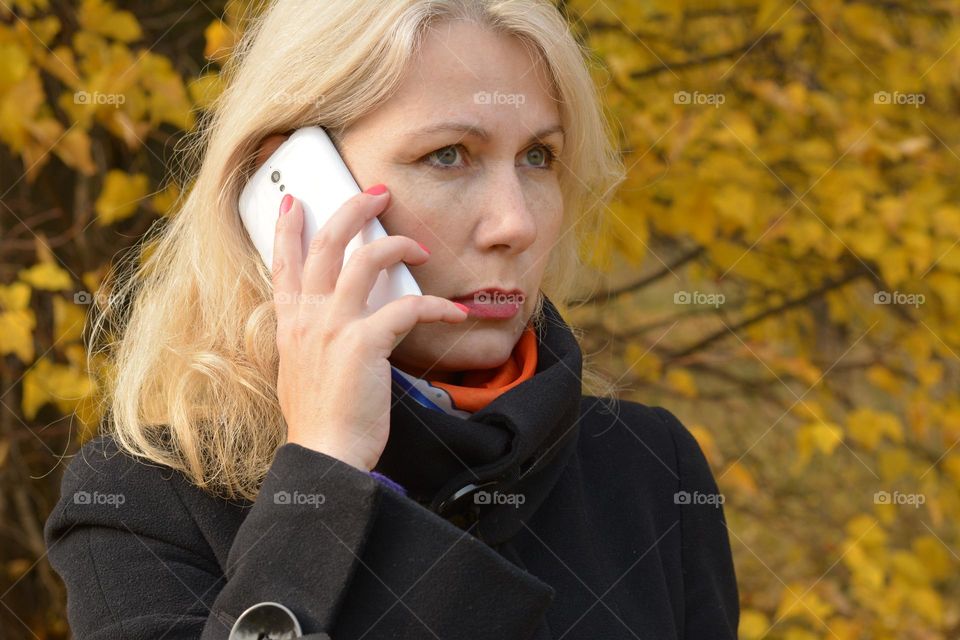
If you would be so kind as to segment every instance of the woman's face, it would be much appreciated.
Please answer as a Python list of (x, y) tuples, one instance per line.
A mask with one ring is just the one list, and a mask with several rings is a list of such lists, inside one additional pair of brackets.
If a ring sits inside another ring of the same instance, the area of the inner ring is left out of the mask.
[(458, 324), (439, 322), (418, 324), (396, 348), (390, 362), (404, 371), (437, 379), (451, 379), (448, 372), (495, 367), (507, 359), (531, 315), (550, 251), (561, 235), (563, 203), (553, 154), (560, 154), (564, 142), (557, 103), (542, 63), (515, 37), (497, 34), (474, 24), (459, 21), (444, 23), (430, 30), (398, 93), (348, 128), (340, 140), (344, 159), (362, 189), (383, 182), (392, 194), (389, 207), (379, 218), (388, 234), (406, 235), (426, 245), (432, 256), (421, 266), (407, 265), (423, 293), (451, 299), (483, 289), (522, 290), (520, 310), (511, 318), (470, 318)]

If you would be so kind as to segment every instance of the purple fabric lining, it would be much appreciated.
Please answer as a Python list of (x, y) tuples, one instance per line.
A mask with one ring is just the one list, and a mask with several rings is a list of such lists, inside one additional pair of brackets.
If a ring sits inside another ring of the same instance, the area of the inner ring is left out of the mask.
[(405, 496), (407, 495), (406, 489), (393, 480), (379, 472), (374, 471), (370, 471), (369, 474), (383, 484)]

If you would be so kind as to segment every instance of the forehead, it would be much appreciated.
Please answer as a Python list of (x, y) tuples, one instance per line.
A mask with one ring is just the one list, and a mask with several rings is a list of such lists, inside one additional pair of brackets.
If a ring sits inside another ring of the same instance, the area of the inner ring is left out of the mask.
[(425, 33), (420, 50), (412, 60), (396, 93), (377, 110), (381, 118), (405, 118), (408, 126), (410, 114), (419, 113), (440, 119), (464, 116), (479, 121), (496, 121), (499, 127), (510, 125), (524, 131), (543, 128), (544, 123), (558, 121), (556, 94), (546, 64), (533, 46), (510, 34), (500, 33), (472, 22), (446, 21), (430, 26)]

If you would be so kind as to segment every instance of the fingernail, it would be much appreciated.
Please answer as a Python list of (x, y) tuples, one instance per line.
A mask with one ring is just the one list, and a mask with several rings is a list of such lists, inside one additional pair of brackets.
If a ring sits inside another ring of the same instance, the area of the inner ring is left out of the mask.
[(418, 242), (418, 244), (422, 250), (428, 254), (428, 255), (431, 253), (427, 247), (423, 245), (424, 244)]
[(469, 311), (467, 306), (460, 303), (458, 303), (454, 302), (453, 304), (459, 308), (459, 309), (465, 313), (469, 313)]
[(284, 214), (288, 212), (292, 206), (293, 202), (293, 196), (290, 194), (286, 194), (283, 198), (280, 207), (280, 213)]
[(384, 184), (376, 184), (363, 191), (370, 195), (380, 195), (386, 192), (388, 190)]

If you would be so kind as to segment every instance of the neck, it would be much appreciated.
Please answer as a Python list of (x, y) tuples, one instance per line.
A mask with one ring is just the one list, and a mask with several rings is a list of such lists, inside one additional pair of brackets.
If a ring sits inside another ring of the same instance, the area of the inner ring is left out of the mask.
[(413, 366), (409, 366), (396, 362), (391, 363), (401, 370), (411, 375), (422, 378), (428, 378), (433, 381), (438, 381), (452, 384), (456, 384), (461, 379), (461, 372), (455, 371), (443, 371), (435, 369), (425, 370), (419, 367)]

